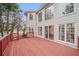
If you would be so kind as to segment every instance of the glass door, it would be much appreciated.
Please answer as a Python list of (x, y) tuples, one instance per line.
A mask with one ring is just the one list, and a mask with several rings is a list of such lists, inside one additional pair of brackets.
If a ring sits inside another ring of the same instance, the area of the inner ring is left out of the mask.
[(45, 38), (48, 38), (48, 26), (45, 26)]
[(65, 41), (72, 43), (76, 42), (75, 41), (75, 37), (74, 32), (75, 34), (75, 28), (74, 23), (71, 23), (67, 24), (67, 40)]
[(54, 39), (54, 26), (50, 25), (49, 28), (49, 39)]
[(64, 41), (65, 41), (65, 26), (64, 25), (60, 25), (59, 28), (59, 40)]

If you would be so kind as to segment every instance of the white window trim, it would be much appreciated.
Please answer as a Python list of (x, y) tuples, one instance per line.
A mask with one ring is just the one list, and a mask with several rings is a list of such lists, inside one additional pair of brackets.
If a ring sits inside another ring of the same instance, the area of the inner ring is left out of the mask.
[(67, 29), (67, 24), (63, 24), (65, 25), (65, 30), (64, 28), (65, 32), (65, 36), (64, 39), (66, 40), (63, 41), (58, 39), (58, 41), (64, 43), (68, 45), (77, 47), (77, 30), (75, 22), (74, 24), (75, 30), (74, 34), (75, 32), (74, 37), (75, 38), (74, 41), (75, 39), (74, 43), (71, 43), (66, 41), (67, 37), (67, 33), (66, 35), (67, 31), (66, 33)]
[[(65, 27), (64, 27), (64, 41), (60, 39), (60, 41), (65, 42)], [(59, 27), (60, 25), (64, 25), (65, 26), (65, 24), (60, 24)], [(59, 32), (59, 33), (61, 33)], [(59, 35), (60, 35), (60, 34)], [(60, 38), (60, 37), (59, 37)]]
[[(73, 45), (76, 45), (75, 40), (76, 42), (76, 37), (74, 33), (74, 41), (75, 39), (74, 43), (71, 43), (66, 41), (66, 43)], [(74, 25), (74, 30), (76, 26), (75, 27), (75, 22)], [(66, 29), (67, 31), (67, 23), (66, 25)], [(76, 31), (73, 32), (76, 33)], [(67, 34), (66, 37), (67, 39)], [(67, 33), (68, 32), (66, 32), (66, 33)]]
[[(41, 11), (39, 14), (38, 12), (38, 22), (43, 22), (42, 21), (43, 17), (42, 18), (43, 14)], [(40, 21), (39, 16), (41, 12), (41, 21)]]

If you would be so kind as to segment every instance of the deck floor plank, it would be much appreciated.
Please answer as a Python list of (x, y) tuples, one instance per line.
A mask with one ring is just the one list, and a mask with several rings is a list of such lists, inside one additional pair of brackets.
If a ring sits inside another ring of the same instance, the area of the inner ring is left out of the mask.
[(66, 46), (52, 41), (45, 40), (40, 38), (35, 37), (33, 38), (26, 38), (19, 40), (10, 42), (8, 46), (6, 48), (3, 53), (4, 56), (79, 56), (79, 50), (69, 47)]

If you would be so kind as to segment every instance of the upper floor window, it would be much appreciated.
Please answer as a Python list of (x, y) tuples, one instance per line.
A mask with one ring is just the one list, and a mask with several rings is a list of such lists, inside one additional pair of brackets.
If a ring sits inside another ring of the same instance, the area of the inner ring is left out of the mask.
[(53, 7), (52, 6), (48, 7), (45, 11), (45, 20), (50, 19), (53, 15)]
[(38, 14), (38, 21), (41, 22), (42, 20), (42, 12)]
[(29, 16), (30, 21), (31, 20), (33, 20), (33, 15), (31, 13)]
[(67, 14), (73, 12), (74, 12), (74, 3), (72, 3), (68, 4), (65, 8), (65, 12), (64, 10), (63, 14)]

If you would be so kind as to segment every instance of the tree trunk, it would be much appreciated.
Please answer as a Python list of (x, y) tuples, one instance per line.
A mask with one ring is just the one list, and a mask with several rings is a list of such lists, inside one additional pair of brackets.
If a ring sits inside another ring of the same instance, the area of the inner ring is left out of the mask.
[(9, 29), (8, 31), (9, 27), (9, 11), (7, 11), (7, 27), (6, 25), (7, 35), (9, 33)]
[(2, 12), (0, 12), (0, 28), (1, 36), (3, 36), (3, 25), (2, 16)]
[(25, 35), (25, 31), (26, 29), (24, 27), (23, 32), (23, 37)]

